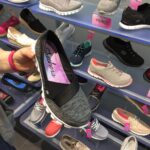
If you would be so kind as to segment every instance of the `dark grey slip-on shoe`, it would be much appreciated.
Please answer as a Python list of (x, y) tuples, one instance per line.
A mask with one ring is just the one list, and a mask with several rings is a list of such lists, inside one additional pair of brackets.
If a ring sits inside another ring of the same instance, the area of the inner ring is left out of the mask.
[(63, 48), (61, 43), (58, 38), (53, 31), (48, 31), (46, 32), (40, 36), (36, 43), (35, 48), (36, 57), (38, 70), (40, 72), (42, 84), (42, 94), (45, 101), (44, 102), (47, 107), (47, 109), (51, 114), (52, 118), (54, 118), (62, 123), (66, 126), (71, 127), (82, 127), (86, 125), (90, 118), (91, 114), (90, 108), (87, 99), (79, 85), (77, 78), (72, 69)]

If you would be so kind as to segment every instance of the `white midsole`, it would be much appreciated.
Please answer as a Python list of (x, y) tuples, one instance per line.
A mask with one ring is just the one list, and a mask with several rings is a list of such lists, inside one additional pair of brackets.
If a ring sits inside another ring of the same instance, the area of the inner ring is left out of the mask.
[(119, 22), (120, 27), (124, 28), (122, 29), (133, 30), (146, 28), (150, 28), (150, 25), (138, 25), (130, 26), (126, 25), (121, 22)]
[(28, 0), (19, 0), (21, 1), (15, 0), (8, 0), (8, 1), (16, 3), (22, 3), (30, 1)]

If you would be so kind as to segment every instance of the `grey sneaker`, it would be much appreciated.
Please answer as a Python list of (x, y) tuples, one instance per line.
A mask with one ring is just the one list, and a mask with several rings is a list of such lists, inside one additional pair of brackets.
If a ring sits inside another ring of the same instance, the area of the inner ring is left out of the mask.
[(138, 144), (137, 140), (135, 136), (130, 136), (126, 138), (123, 142), (120, 150), (138, 150)]
[(30, 115), (30, 121), (35, 124), (39, 123), (40, 121), (41, 123), (41, 119), (42, 121), (45, 116), (46, 112), (46, 107), (43, 105), (42, 105), (38, 100), (35, 104), (33, 109)]
[(88, 69), (88, 73), (92, 76), (98, 79), (102, 80), (109, 85), (113, 87), (116, 87), (120, 88), (128, 86), (132, 83), (132, 78), (129, 74), (125, 73), (118, 69), (114, 66), (113, 65), (110, 61), (109, 63), (104, 63), (95, 59), (96, 58), (92, 58), (90, 62), (89, 68)]
[(98, 4), (97, 9), (99, 13), (104, 14), (110, 15), (115, 13), (117, 9), (119, 6), (121, 0), (100, 0), (100, 2)]
[(83, 7), (83, 5), (81, 1), (73, 0), (40, 0), (39, 4), (39, 8), (44, 10), (47, 11), (52, 11), (58, 14), (59, 15), (69, 15), (74, 14), (80, 11)]
[(64, 44), (64, 40), (65, 41), (70, 38), (73, 34), (75, 30), (75, 27), (73, 25), (66, 23), (63, 22), (55, 31), (55, 32), (62, 44)]
[(97, 119), (95, 118), (91, 123), (89, 127), (84, 128), (83, 130), (84, 130), (87, 134), (86, 129), (90, 129), (91, 131), (91, 137), (96, 140), (105, 140), (108, 136), (108, 131), (105, 127), (101, 125)]

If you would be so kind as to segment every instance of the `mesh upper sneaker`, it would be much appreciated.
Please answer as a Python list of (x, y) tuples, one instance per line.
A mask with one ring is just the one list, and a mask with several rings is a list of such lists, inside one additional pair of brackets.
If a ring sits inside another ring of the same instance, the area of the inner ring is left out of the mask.
[(96, 58), (92, 58), (90, 62), (89, 68), (88, 69), (88, 73), (92, 76), (94, 77), (102, 80), (109, 85), (113, 87), (117, 87), (119, 88), (129, 86), (132, 82), (132, 77), (128, 74), (121, 71), (114, 66), (113, 65), (111, 62), (107, 63), (104, 63), (95, 59)]
[(123, 142), (120, 150), (138, 150), (138, 144), (137, 140), (135, 136), (130, 136), (126, 138)]
[(48, 124), (45, 129), (45, 135), (48, 137), (54, 137), (55, 136), (60, 132), (63, 125), (59, 122), (56, 120), (52, 119)]
[(115, 13), (119, 5), (121, 0), (100, 0), (97, 7), (98, 12), (104, 14), (110, 15)]
[(86, 133), (86, 129), (90, 129), (91, 131), (91, 138), (95, 139), (96, 140), (105, 140), (108, 136), (108, 131), (105, 127), (101, 125), (97, 119), (96, 118), (91, 122), (90, 127), (86, 127), (84, 130)]
[(145, 136), (150, 134), (150, 126), (145, 123), (141, 120), (135, 115), (127, 111), (120, 108), (116, 108), (113, 112), (112, 115), (112, 119), (117, 122), (126, 127), (124, 128), (128, 131), (130, 131), (136, 134), (141, 136)]
[(120, 61), (126, 65), (134, 67), (137, 67), (143, 64), (144, 63), (144, 59), (142, 58), (134, 51), (133, 50), (131, 45), (130, 42), (126, 42), (118, 38), (114, 37), (110, 37), (112, 36), (108, 37), (108, 38), (104, 40), (103, 44), (105, 48), (115, 55)]
[(44, 98), (46, 107), (47, 105), (47, 109), (51, 114), (52, 118), (58, 120), (58, 121), (66, 126), (70, 127), (74, 127), (76, 128), (85, 126), (89, 120), (91, 113), (87, 98), (86, 97), (79, 85), (78, 81), (68, 60), (61, 43), (55, 33), (51, 31), (48, 31), (43, 34), (39, 38), (36, 43), (35, 48), (36, 57), (38, 70), (40, 72), (42, 84), (42, 95)]
[(74, 14), (80, 11), (83, 7), (83, 5), (81, 1), (73, 0), (40, 0), (39, 7), (39, 8), (44, 10), (47, 11), (52, 11), (60, 15), (69, 15)]
[(46, 112), (46, 108), (42, 103), (42, 99), (40, 99), (40, 100), (36, 102), (32, 111), (30, 115), (30, 121), (35, 124), (36, 124), (42, 121), (45, 116)]
[(92, 45), (91, 41), (88, 40), (79, 45), (73, 53), (70, 58), (70, 63), (72, 67), (78, 67), (82, 65), (84, 57), (85, 57), (91, 54), (91, 51)]
[(68, 135), (63, 135), (60, 141), (60, 146), (62, 150), (90, 150), (90, 148), (88, 148), (85, 144), (78, 140)]
[(146, 81), (150, 82), (150, 68), (148, 69), (144, 72), (143, 76)]
[(150, 28), (150, 4), (146, 3), (144, 4), (139, 6), (137, 10), (137, 11), (132, 9), (129, 7), (126, 8), (123, 12), (121, 22), (119, 23), (120, 27), (122, 27), (124, 29), (128, 30), (132, 30), (146, 28)]
[(70, 38), (68, 37), (71, 37), (75, 30), (75, 27), (73, 25), (66, 23), (63, 22), (55, 31), (55, 32), (62, 44), (64, 44), (64, 42), (68, 39)]

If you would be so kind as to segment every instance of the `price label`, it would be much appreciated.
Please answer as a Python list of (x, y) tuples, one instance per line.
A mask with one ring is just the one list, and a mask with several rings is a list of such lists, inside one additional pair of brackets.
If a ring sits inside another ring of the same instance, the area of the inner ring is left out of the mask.
[(130, 5), (129, 5), (132, 9), (137, 10), (138, 8), (138, 6), (142, 4), (142, 0), (130, 0)]
[(108, 29), (110, 29), (112, 25), (112, 21), (111, 18), (106, 17), (98, 14), (93, 14), (92, 19), (92, 24), (94, 25)]

